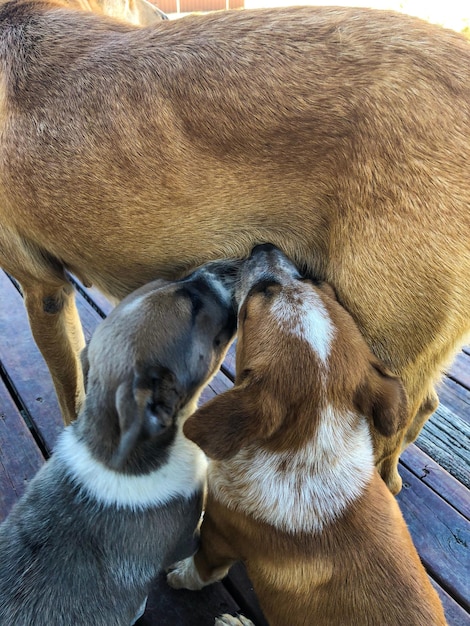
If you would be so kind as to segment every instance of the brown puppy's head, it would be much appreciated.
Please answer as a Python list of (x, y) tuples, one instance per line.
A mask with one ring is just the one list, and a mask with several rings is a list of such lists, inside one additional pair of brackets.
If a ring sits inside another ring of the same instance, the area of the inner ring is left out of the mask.
[(236, 363), (237, 371), (235, 387), (201, 407), (185, 424), (184, 433), (201, 447), (209, 457), (216, 459), (229, 458), (251, 441), (261, 441), (275, 449), (294, 449), (314, 435), (321, 411), (329, 407), (340, 411), (366, 416), (377, 430), (386, 435), (393, 435), (402, 425), (406, 411), (406, 399), (402, 383), (373, 356), (350, 316), (338, 302), (332, 288), (326, 284), (317, 284), (302, 277), (294, 265), (274, 246), (268, 244), (256, 247), (240, 271), (237, 298), (239, 305), (238, 339)]
[(126, 472), (143, 471), (143, 466), (153, 469), (152, 464), (161, 462), (161, 455), (155, 454), (157, 448), (162, 449), (172, 441), (180, 421), (184, 419), (195, 409), (198, 397), (203, 387), (218, 369), (236, 329), (236, 315), (233, 297), (237, 264), (230, 262), (214, 262), (200, 268), (184, 279), (173, 282), (158, 280), (148, 284), (125, 298), (97, 328), (82, 358), (86, 377), (86, 400), (77, 425), (97, 458)]

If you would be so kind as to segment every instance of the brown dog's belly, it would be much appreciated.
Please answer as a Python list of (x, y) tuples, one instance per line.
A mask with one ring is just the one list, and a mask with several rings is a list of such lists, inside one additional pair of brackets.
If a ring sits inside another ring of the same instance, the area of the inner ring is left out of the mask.
[[(309, 8), (220, 14), (162, 23), (152, 32), (113, 25), (109, 36), (101, 35), (98, 18), (63, 17), (63, 23), (38, 20), (47, 37), (26, 69), (13, 54), (4, 62), (3, 77), (18, 73), (16, 88), (6, 88), (2, 106), (0, 184), (1, 215), (0, 264), (26, 284), (64, 266), (117, 300), (154, 277), (173, 277), (213, 258), (246, 256), (254, 244), (270, 240), (307, 271), (332, 283), (342, 304), (350, 311), (374, 352), (404, 381), (410, 401), (410, 422), (431, 396), (434, 381), (469, 331), (470, 257), (469, 166), (470, 46), (458, 35), (400, 15), (348, 9)], [(376, 443), (378, 460), (401, 448), (401, 441)], [(21, 235), (22, 247), (12, 245), (12, 233)], [(55, 41), (53, 55), (46, 42)], [(98, 45), (100, 61), (93, 52)]]

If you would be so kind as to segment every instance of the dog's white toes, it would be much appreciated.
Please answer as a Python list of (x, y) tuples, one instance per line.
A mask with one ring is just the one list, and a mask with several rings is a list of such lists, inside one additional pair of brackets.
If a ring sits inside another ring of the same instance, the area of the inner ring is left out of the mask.
[(199, 590), (206, 585), (205, 584), (200, 577), (195, 566), (193, 557), (192, 556), (184, 560), (176, 563), (170, 567), (170, 571), (167, 575), (167, 581), (170, 586), (176, 589), (180, 589), (183, 588), (191, 590)]
[(250, 620), (242, 615), (237, 616), (233, 616), (229, 614), (224, 614), (215, 619), (214, 626), (254, 626), (254, 623)]

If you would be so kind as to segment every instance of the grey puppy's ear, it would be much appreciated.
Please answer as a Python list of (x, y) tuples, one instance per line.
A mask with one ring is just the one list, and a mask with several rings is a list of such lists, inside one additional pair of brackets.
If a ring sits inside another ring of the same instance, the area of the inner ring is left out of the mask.
[(174, 420), (181, 404), (182, 394), (174, 374), (166, 368), (155, 366), (145, 368), (139, 372), (136, 367), (133, 381), (127, 381), (120, 384), (116, 392), (116, 408), (119, 420), (120, 434), (120, 440), (119, 445), (111, 460), (110, 465), (117, 470), (121, 467), (139, 441), (151, 439), (164, 433), (174, 424)]

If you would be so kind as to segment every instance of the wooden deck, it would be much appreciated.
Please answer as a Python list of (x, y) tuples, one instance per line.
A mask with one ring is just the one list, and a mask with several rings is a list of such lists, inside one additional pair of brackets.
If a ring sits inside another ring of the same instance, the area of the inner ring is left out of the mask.
[[(441, 405), (424, 430), (417, 443), (403, 453), (400, 470), (405, 484), (398, 500), (424, 564), (443, 601), (449, 626), (470, 626), (470, 348), (465, 348), (458, 356), (439, 390)], [(49, 455), (63, 426), (48, 371), (32, 339), (20, 293), (9, 277), (0, 270), (0, 520), (4, 518), (31, 478)], [(223, 612), (243, 612), (259, 626), (266, 625), (242, 566), (236, 565), (226, 580), (198, 592), (170, 590), (163, 578), (156, 583), (145, 614), (138, 622), (139, 626), (212, 626), (214, 617)], [(82, 290), (78, 296), (78, 305), (87, 339), (111, 306), (96, 292)], [(203, 395), (204, 401), (232, 385), (234, 370), (234, 354), (231, 350), (221, 371)]]

